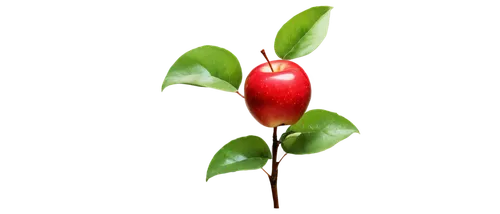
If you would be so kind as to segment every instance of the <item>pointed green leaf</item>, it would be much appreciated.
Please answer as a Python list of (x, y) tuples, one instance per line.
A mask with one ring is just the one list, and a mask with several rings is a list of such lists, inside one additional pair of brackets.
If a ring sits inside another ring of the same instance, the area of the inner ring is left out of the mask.
[(271, 157), (271, 153), (267, 144), (260, 137), (254, 136), (246, 136), (234, 140), (225, 145), (216, 153), (211, 161), (207, 171), (206, 180), (207, 180), (216, 175), (237, 171), (258, 169), (264, 166)]
[(171, 67), (166, 76), (162, 85), (162, 91), (168, 86), (175, 84), (185, 84), (211, 88), (231, 92), (236, 92), (241, 84), (242, 78), (242, 70), (238, 60), (232, 53), (225, 49), (219, 47), (206, 45), (191, 50), (182, 55)]
[(293, 134), (293, 132), (290, 128), (290, 126), (286, 126), (280, 134), (280, 142), (286, 141), (285, 140), (285, 139), (288, 135)]
[(319, 46), (326, 36), (328, 29), (331, 6), (319, 6), (317, 7), (313, 7), (298, 14), (285, 23), (279, 31), (276, 37), (274, 46), (276, 54), (283, 59), (292, 59), (301, 57), (309, 54), (315, 50)]
[(335, 113), (319, 109), (307, 111), (296, 124), (290, 126), (280, 139), (283, 148), (287, 153), (298, 154), (310, 154), (320, 152), (330, 148), (340, 141), (348, 137), (353, 133), (359, 133), (358, 129), (347, 119)]

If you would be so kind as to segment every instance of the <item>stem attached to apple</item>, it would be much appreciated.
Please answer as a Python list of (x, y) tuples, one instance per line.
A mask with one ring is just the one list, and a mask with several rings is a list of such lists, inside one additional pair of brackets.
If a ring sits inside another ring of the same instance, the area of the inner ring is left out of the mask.
[(271, 66), (271, 57), (269, 56), (269, 52), (268, 52), (266, 47), (262, 46), (263, 47), (257, 48), (257, 50), (264, 61), (266, 61), (269, 65), (269, 67), (271, 67), (271, 71), (274, 72), (273, 67), (274, 66)]
[[(278, 166), (281, 161), (286, 154), (281, 158), (279, 162), (277, 160), (277, 156), (278, 150), (280, 143), (277, 138), (277, 127), (273, 127), (273, 135), (272, 156), (272, 166), (271, 175), (270, 175), (263, 169), (264, 172), (268, 175), (271, 187), (272, 193), (273, 198), (274, 208), (278, 209), (279, 208), (279, 204), (277, 188), (278, 168)], [(274, 72), (274, 70), (266, 54), (264, 49), (262, 49), (261, 52), (265, 58), (272, 72)]]
[(277, 189), (278, 168), (278, 166), (279, 162), (277, 162), (277, 158), (278, 148), (280, 143), (277, 139), (277, 127), (273, 127), (273, 135), (272, 156), (272, 169), (270, 177), (268, 174), (268, 176), (270, 181), (273, 199), (274, 204), (274, 208), (279, 208), (278, 194)]

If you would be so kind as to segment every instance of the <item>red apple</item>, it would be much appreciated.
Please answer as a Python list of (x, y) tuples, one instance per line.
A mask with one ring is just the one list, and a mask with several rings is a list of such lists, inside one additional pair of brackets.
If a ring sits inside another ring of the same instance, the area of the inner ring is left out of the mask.
[(288, 125), (294, 124), (299, 120), (306, 110), (310, 101), (311, 95), (311, 87), (308, 77), (302, 68), (294, 62), (286, 60), (276, 60), (261, 64), (252, 70), (246, 79), (244, 88), (244, 92), (246, 104), (250, 112), (257, 121), (263, 125), (269, 127), (275, 127), (283, 124)]

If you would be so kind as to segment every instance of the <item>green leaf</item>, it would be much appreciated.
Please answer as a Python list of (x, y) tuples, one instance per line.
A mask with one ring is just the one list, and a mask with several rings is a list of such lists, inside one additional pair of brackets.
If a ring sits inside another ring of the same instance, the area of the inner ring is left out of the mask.
[(319, 6), (317, 7), (313, 7), (298, 14), (285, 23), (279, 31), (276, 37), (274, 46), (276, 54), (283, 59), (292, 59), (301, 57), (309, 54), (315, 50), (319, 46), (326, 36), (328, 29), (331, 6)]
[(280, 142), (283, 142), (285, 140), (286, 136), (290, 135), (288, 134), (293, 134), (293, 132), (290, 128), (290, 126), (285, 126), (285, 127), (281, 133), (280, 134)]
[(216, 153), (211, 161), (207, 171), (206, 180), (207, 180), (216, 175), (237, 171), (258, 169), (264, 166), (271, 157), (271, 153), (267, 144), (260, 137), (254, 136), (246, 136), (234, 140), (225, 145)]
[(242, 78), (242, 70), (239, 61), (232, 53), (225, 49), (219, 47), (206, 45), (191, 50), (182, 55), (171, 67), (166, 76), (162, 85), (162, 91), (168, 86), (175, 84), (185, 84), (204, 87), (207, 87), (230, 92), (236, 92), (241, 84)]
[(321, 152), (333, 146), (340, 141), (347, 138), (353, 133), (359, 133), (358, 129), (347, 119), (335, 113), (319, 109), (307, 111), (296, 124), (290, 126), (280, 139), (283, 148), (285, 152), (295, 154), (309, 154)]
[[(285, 140), (285, 137), (292, 133), (293, 133), (293, 132), (289, 130), (288, 126), (282, 126), (280, 129), (279, 141), (282, 142)], [(281, 149), (281, 145), (278, 150), (278, 155), (280, 156), (286, 153), (285, 150), (284, 152), (282, 147)]]

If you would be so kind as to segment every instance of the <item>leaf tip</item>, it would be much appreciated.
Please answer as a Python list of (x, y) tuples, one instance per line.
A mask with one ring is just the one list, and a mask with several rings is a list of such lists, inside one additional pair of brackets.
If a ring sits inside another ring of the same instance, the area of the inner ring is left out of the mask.
[(215, 180), (215, 177), (209, 178), (208, 178), (205, 176), (204, 175), (201, 179), (202, 182), (205, 183), (211, 183), (209, 182)]

